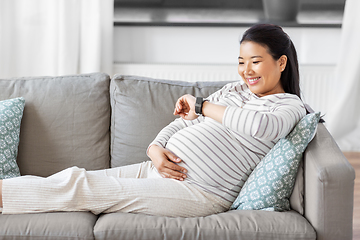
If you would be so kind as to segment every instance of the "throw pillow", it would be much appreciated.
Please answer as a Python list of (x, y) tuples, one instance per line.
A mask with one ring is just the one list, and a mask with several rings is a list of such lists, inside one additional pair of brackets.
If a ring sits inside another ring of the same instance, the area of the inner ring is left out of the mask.
[(320, 113), (311, 113), (302, 118), (288, 136), (278, 141), (278, 142), (261, 161), (250, 175), (230, 209), (247, 210), (256, 210), (285, 211), (290, 210), (290, 204), (289, 199), (293, 189), (299, 165), (302, 159), (302, 156), (308, 144), (314, 137), (320, 117)]
[(20, 172), (16, 161), (18, 152), (19, 137), (20, 131), (20, 125), (23, 114), (25, 103), (25, 99), (21, 97), (2, 101), (0, 101), (0, 179), (10, 178), (20, 176)]

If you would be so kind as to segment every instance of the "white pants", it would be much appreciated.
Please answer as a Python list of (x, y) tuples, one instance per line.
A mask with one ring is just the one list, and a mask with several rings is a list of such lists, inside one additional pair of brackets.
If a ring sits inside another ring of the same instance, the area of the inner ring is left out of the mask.
[(184, 181), (162, 178), (156, 170), (151, 161), (117, 168), (94, 171), (89, 171), (75, 167), (69, 168), (46, 178), (31, 176), (25, 176), (3, 180), (3, 214), (15, 214), (60, 211), (90, 211), (95, 214), (115, 212), (142, 213), (154, 215), (177, 217), (187, 217), (204, 216), (225, 211), (230, 207), (218, 198)]

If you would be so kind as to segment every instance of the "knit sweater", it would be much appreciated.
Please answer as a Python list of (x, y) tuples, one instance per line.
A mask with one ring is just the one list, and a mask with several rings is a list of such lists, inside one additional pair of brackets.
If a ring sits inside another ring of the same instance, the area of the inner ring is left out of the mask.
[(280, 139), (286, 136), (306, 113), (303, 103), (296, 95), (285, 93), (276, 94), (259, 97), (252, 93), (246, 85), (239, 82), (234, 82), (226, 85), (206, 99), (212, 103), (227, 106), (221, 123), (210, 118), (201, 116), (194, 120), (186, 120), (178, 118), (161, 130), (155, 139), (150, 145), (155, 144), (171, 151), (183, 161), (179, 164), (188, 170), (186, 181), (216, 195), (229, 203), (234, 201), (249, 175), (260, 161), (276, 143)]

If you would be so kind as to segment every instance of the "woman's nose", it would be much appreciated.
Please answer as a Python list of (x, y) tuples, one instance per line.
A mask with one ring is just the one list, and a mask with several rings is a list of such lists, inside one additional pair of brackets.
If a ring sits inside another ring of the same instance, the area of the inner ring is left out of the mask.
[(250, 65), (246, 65), (246, 66), (244, 70), (244, 74), (248, 74), (246, 75), (251, 74), (253, 73), (253, 71)]

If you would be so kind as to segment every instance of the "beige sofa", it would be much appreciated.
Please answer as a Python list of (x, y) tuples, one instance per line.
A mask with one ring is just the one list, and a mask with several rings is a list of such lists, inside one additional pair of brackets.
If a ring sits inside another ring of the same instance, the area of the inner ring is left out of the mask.
[[(56, 172), (71, 166), (83, 167), (89, 170), (120, 166), (148, 160), (144, 150), (159, 130), (174, 119), (172, 112), (175, 101), (179, 96), (188, 93), (199, 96), (206, 96), (220, 88), (225, 82), (204, 82), (198, 83), (178, 82), (137, 77), (116, 75), (111, 79), (107, 74), (95, 73), (93, 74), (56, 77), (44, 77), (9, 79), (0, 80), (0, 100), (22, 96), (27, 100), (21, 125), (19, 152), (17, 160), (22, 175), (48, 176)], [(355, 176), (354, 171), (323, 124), (319, 124), (316, 135), (304, 154), (304, 163), (298, 174), (295, 188), (290, 201), (293, 210), (286, 212), (280, 212), (233, 210), (219, 214), (196, 218), (172, 218), (120, 212), (96, 216), (89, 212), (61, 212), (14, 215), (0, 215), (0, 239), (207, 239), (301, 239), (352, 240), (353, 189)]]

